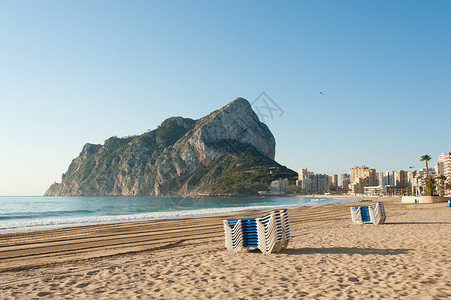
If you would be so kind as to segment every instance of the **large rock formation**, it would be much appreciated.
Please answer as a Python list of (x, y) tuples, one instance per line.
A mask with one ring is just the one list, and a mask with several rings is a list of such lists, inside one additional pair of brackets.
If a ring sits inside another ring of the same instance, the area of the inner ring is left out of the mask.
[[(72, 161), (67, 172), (63, 174), (61, 183), (54, 183), (44, 195), (136, 195), (193, 194), (223, 194), (255, 193), (256, 189), (264, 187), (275, 177), (290, 177), (295, 173), (281, 166), (274, 161), (275, 149), (275, 139), (266, 125), (259, 120), (248, 101), (242, 98), (237, 98), (224, 107), (196, 121), (180, 117), (166, 119), (157, 129), (138, 136), (123, 138), (111, 137), (102, 145), (86, 144), (79, 156)], [(229, 176), (240, 177), (240, 182), (231, 182)], [(227, 160), (229, 169), (218, 170)], [(238, 165), (230, 169), (230, 163)], [(254, 161), (254, 165), (248, 165), (250, 161)]]

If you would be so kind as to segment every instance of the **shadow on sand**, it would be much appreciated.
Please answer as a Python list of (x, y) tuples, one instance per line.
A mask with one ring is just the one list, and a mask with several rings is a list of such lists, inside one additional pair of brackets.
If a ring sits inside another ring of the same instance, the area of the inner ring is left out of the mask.
[(352, 255), (356, 254), (365, 255), (394, 255), (409, 254), (410, 251), (413, 251), (413, 249), (386, 249), (364, 248), (360, 248), (338, 247), (333, 247), (331, 248), (307, 248), (291, 249), (289, 248), (281, 251), (280, 254), (291, 255), (316, 254), (343, 254)]

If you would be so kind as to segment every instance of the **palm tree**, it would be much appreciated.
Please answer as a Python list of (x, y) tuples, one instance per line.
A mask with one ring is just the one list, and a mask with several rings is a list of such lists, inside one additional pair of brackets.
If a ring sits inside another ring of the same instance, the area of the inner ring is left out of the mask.
[(431, 196), (435, 195), (434, 194), (434, 191), (436, 187), (436, 183), (434, 178), (431, 176), (432, 177), (427, 177), (425, 180), (426, 195)]
[(420, 161), (425, 161), (426, 167), (426, 179), (429, 176), (428, 171), (428, 161), (432, 160), (431, 159), (431, 156), (427, 154), (422, 156), (421, 155)]
[(451, 189), (451, 182), (447, 182), (449, 183), (446, 183), (445, 187), (448, 189)]
[(439, 181), (440, 192), (438, 193), (444, 195), (446, 187), (445, 180), (446, 182), (447, 177), (443, 176), (445, 175), (441, 175), (436, 177)]

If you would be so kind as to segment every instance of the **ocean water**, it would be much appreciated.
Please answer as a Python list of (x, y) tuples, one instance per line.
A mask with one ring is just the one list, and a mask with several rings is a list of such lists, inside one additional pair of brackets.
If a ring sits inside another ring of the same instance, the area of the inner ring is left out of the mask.
[(226, 213), (250, 210), (254, 210), (328, 204), (353, 201), (357, 199), (347, 198), (295, 197), (170, 197), (166, 196), (160, 197), (156, 196), (136, 197), (117, 196), (75, 197), (56, 197), (25, 196), (21, 197), (0, 197), (0, 232), (47, 228), (96, 224), (176, 218), (192, 217), (220, 213)]

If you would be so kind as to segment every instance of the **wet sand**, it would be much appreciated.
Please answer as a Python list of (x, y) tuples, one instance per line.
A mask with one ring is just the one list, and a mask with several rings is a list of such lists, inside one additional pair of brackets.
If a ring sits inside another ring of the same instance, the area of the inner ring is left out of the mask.
[(444, 204), (401, 204), (399, 198), (383, 199), (387, 213), (387, 220), (385, 225), (353, 225), (348, 208), (355, 205), (367, 205), (373, 202), (347, 203), (289, 209), (292, 237), (287, 249), (266, 256), (258, 251), (234, 253), (225, 251), (222, 222), (224, 218), (261, 216), (263, 212), (247, 212), (230, 215), (219, 215), (197, 218), (87, 226), (13, 233), (0, 235), (0, 299), (60, 298), (93, 299), (272, 299), (365, 299), (374, 298), (403, 299), (451, 299), (451, 209)]

